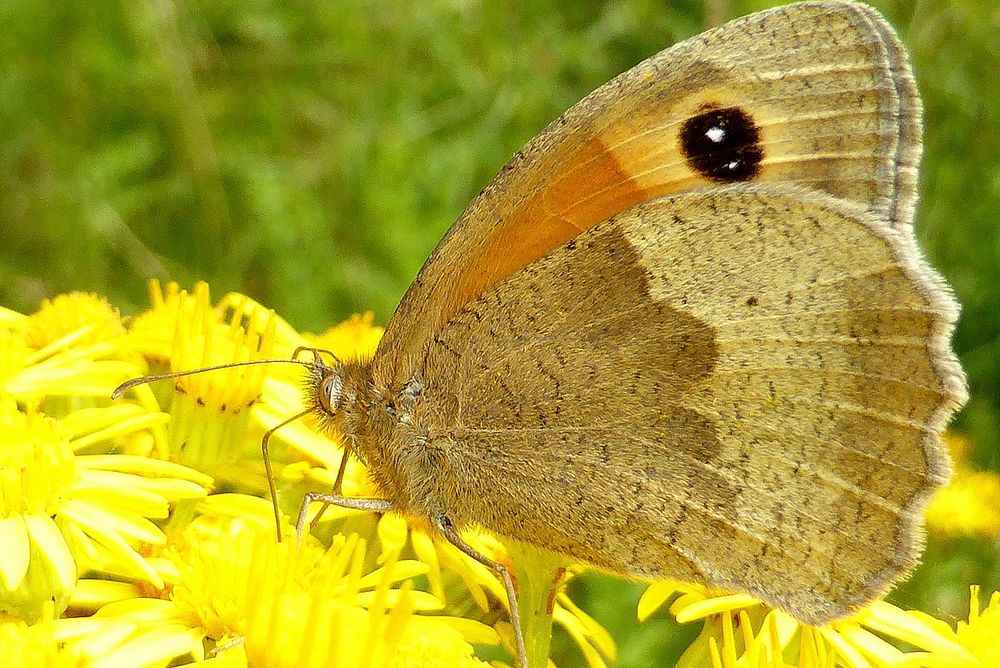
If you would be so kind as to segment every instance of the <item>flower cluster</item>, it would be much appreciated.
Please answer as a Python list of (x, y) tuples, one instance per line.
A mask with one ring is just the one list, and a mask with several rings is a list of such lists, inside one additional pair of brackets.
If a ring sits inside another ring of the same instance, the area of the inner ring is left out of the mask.
[[(414, 583), (441, 580), (425, 562), (403, 556), (404, 542), (378, 539), (390, 531), (356, 522), (354, 529), (344, 525), (344, 513), (328, 512), (326, 525), (342, 525), (325, 543), (307, 535), (302, 542), (276, 540), (260, 449), (261, 434), (301, 408), (299, 366), (277, 364), (238, 366), (134, 387), (116, 402), (110, 396), (117, 385), (134, 377), (291, 355), (296, 346), (319, 346), (344, 354), (370, 354), (381, 333), (368, 318), (354, 318), (317, 339), (303, 337), (269, 311), (241, 295), (229, 295), (213, 306), (203, 283), (190, 294), (171, 284), (164, 289), (153, 283), (151, 309), (128, 321), (97, 295), (69, 294), (45, 302), (34, 315), (0, 311), (0, 543), (0, 609), (6, 616), (0, 631), (16, 649), (17, 665), (164, 666), (206, 660), (233, 665), (343, 666), (368, 665), (485, 666), (474, 655), (473, 644), (498, 644), (497, 632), (481, 622), (440, 613), (445, 606), (443, 587), (434, 594), (419, 590)], [(272, 441), (271, 456), (278, 475), (279, 497), (290, 509), (307, 489), (322, 489), (340, 463), (340, 445), (298, 423), (282, 429)], [(368, 484), (361, 467), (351, 464), (345, 483), (347, 493), (363, 493)]]
[[(269, 310), (243, 295), (229, 294), (213, 305), (207, 285), (199, 284), (190, 292), (153, 282), (149, 310), (127, 319), (104, 299), (88, 294), (60, 295), (29, 316), (0, 308), (0, 643), (5, 649), (0, 666), (162, 666), (200, 663), (233, 666), (487, 666), (482, 656), (509, 656), (513, 639), (503, 588), (495, 573), (401, 517), (329, 508), (311, 532), (296, 541), (289, 523), (307, 491), (329, 491), (345, 454), (339, 443), (304, 418), (275, 430), (267, 448), (274, 479), (269, 481), (261, 451), (262, 435), (304, 409), (302, 364), (241, 364), (257, 360), (288, 360), (300, 346), (328, 350), (342, 358), (372, 355), (382, 332), (367, 315), (352, 318), (319, 336), (302, 335)], [(641, 619), (666, 606), (679, 623), (701, 622), (702, 632), (681, 658), (681, 666), (999, 666), (1000, 594), (981, 610), (974, 590), (969, 619), (955, 626), (879, 602), (844, 621), (821, 628), (808, 627), (745, 596), (716, 594), (700, 587), (657, 583), (649, 588), (638, 606)], [(601, 668), (617, 657), (611, 635), (570, 600), (565, 584), (583, 569), (567, 559), (473, 531), (465, 537), (483, 553), (516, 569), (530, 657), (546, 657), (553, 622), (564, 629), (588, 667)], [(342, 490), (348, 496), (377, 496), (361, 463), (348, 460)], [(111, 392), (127, 379), (221, 366), (213, 370), (135, 385), (114, 401)], [(275, 489), (282, 542), (277, 539), (269, 490)], [(971, 531), (998, 529), (981, 521)]]

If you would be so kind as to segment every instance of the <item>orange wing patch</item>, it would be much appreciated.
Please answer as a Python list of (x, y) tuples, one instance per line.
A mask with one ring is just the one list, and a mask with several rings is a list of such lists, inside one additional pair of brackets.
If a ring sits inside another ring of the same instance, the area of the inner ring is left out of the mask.
[(462, 260), (470, 269), (458, 276), (456, 287), (440, 314), (447, 318), (495, 284), (607, 218), (647, 199), (649, 195), (634, 182), (600, 138), (590, 137), (561, 164), (544, 188), (519, 205), (502, 224), (492, 229), (476, 249)]

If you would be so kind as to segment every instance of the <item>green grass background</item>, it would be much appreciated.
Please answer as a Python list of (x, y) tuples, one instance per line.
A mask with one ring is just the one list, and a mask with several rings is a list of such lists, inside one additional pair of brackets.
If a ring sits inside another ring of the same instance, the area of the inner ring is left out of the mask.
[[(510, 156), (547, 123), (599, 84), (672, 43), (726, 19), (777, 3), (734, 0), (602, 3), (591, 0), (478, 2), (464, 0), (295, 2), (253, 0), (48, 2), (4, 0), (0, 12), (0, 305), (32, 311), (42, 298), (67, 290), (98, 290), (131, 314), (146, 306), (146, 277), (210, 281), (216, 295), (238, 289), (273, 307), (300, 329), (317, 331), (353, 312), (372, 309), (383, 324), (427, 255), (466, 204)], [(973, 399), (956, 424), (974, 440), (976, 465), (1000, 470), (998, 411), (1000, 392), (1000, 168), (1000, 85), (1000, 10), (981, 0), (873, 2), (892, 20), (910, 49), (926, 108), (926, 152), (918, 226), (924, 249), (956, 289), (965, 310), (955, 343), (969, 373)], [(967, 581), (998, 587), (996, 547), (972, 541), (932, 541), (926, 566), (896, 596), (946, 618), (962, 614)], [(678, 632), (663, 619), (638, 627), (633, 623), (637, 585), (592, 576), (575, 585), (573, 594), (611, 629), (620, 642), (623, 666), (651, 665), (653, 655), (667, 664)], [(580, 661), (564, 641), (556, 644), (562, 666)]]

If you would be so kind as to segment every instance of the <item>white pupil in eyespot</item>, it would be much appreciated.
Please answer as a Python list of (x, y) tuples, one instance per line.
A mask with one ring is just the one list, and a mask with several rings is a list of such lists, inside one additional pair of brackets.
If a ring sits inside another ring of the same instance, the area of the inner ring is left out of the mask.
[(716, 144), (721, 143), (725, 138), (725, 130), (718, 126), (714, 126), (709, 129), (705, 132), (706, 137), (712, 142)]

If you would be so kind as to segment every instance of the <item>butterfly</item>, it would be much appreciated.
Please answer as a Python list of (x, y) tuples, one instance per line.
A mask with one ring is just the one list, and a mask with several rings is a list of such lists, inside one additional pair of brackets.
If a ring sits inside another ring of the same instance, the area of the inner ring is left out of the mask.
[[(945, 283), (920, 255), (912, 228), (921, 145), (921, 105), (905, 51), (890, 25), (871, 7), (854, 2), (820, 1), (789, 5), (744, 17), (684, 41), (648, 59), (588, 95), (529, 142), (476, 197), (438, 245), (399, 304), (372, 359), (314, 362), (310, 393), (313, 410), (367, 468), (381, 495), (367, 500), (341, 496), (342, 467), (333, 494), (309, 494), (306, 500), (423, 518), (437, 533), (502, 576), (518, 632), (516, 586), (507, 568), (480, 553), (460, 536), (463, 527), (474, 526), (626, 576), (650, 579), (672, 578), (746, 591), (808, 623), (820, 624), (843, 616), (879, 596), (914, 567), (922, 547), (922, 511), (930, 495), (948, 479), (950, 465), (940, 434), (966, 398), (964, 374), (949, 344), (959, 308)], [(524, 640), (517, 635), (518, 660), (525, 665)]]

